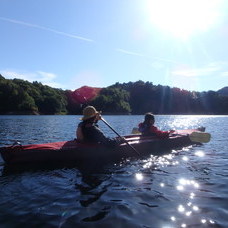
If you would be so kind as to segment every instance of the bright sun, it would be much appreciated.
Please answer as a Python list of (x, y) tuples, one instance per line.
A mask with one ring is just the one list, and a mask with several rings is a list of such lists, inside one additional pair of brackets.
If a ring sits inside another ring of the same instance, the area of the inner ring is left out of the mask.
[(219, 14), (218, 8), (221, 4), (222, 0), (148, 0), (147, 10), (149, 11), (150, 19), (151, 23), (156, 26), (160, 29), (164, 30), (177, 37), (181, 38), (186, 39), (195, 33), (205, 31), (217, 22)]

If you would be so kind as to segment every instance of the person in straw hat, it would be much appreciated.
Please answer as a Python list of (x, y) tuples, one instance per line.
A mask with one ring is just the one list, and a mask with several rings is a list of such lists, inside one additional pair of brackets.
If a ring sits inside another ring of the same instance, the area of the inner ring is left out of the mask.
[(96, 110), (94, 106), (88, 106), (83, 109), (83, 117), (79, 119), (83, 120), (79, 123), (79, 124), (76, 131), (77, 140), (84, 142), (99, 143), (100, 143), (107, 146), (114, 146), (118, 145), (123, 142), (123, 139), (115, 138), (112, 139), (108, 137), (106, 137), (97, 124), (100, 119), (101, 121), (101, 112)]

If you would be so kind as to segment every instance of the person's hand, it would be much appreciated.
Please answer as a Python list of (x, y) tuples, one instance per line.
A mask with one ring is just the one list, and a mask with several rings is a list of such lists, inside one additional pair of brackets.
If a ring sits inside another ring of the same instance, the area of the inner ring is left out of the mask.
[(100, 113), (97, 113), (96, 118), (97, 120), (101, 120), (102, 118)]
[(121, 142), (121, 143), (125, 143), (126, 141), (127, 140), (123, 137), (120, 138)]
[(119, 144), (125, 143), (126, 141), (127, 140), (123, 137), (117, 137), (117, 142), (118, 140)]
[(171, 134), (175, 132), (175, 130), (171, 130), (170, 129), (169, 134)]

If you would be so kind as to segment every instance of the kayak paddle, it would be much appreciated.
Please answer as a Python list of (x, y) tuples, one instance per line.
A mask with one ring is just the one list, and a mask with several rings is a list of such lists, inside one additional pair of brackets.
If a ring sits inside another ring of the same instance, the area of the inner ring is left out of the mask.
[(210, 133), (200, 132), (192, 132), (190, 135), (189, 133), (189, 137), (192, 142), (206, 143), (210, 141), (211, 138), (211, 134)]
[(128, 143), (128, 141), (117, 132), (112, 128), (110, 124), (108, 124), (106, 120), (105, 121), (103, 117), (101, 117), (101, 119), (114, 133), (118, 136), (123, 139), (126, 144), (130, 147), (131, 147), (132, 151), (133, 149), (135, 153), (136, 152), (140, 157), (140, 154), (133, 146)]
[(132, 130), (131, 134), (141, 134), (141, 133), (138, 129), (137, 127), (134, 127)]
[[(173, 136), (178, 135), (183, 135), (181, 136), (188, 135), (191, 141), (194, 142), (201, 143), (205, 143), (209, 142), (211, 138), (211, 134), (209, 133), (207, 133), (199, 131), (194, 131), (196, 132), (193, 132), (189, 134), (186, 133), (186, 134), (181, 133), (183, 134), (178, 133), (176, 134), (172, 134)], [(133, 128), (131, 133), (134, 134), (141, 134), (141, 133), (138, 129), (138, 128), (134, 127), (136, 128)]]

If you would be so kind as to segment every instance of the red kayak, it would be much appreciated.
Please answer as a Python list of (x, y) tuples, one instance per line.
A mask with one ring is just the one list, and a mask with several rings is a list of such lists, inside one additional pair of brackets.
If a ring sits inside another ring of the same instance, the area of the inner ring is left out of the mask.
[[(113, 148), (106, 147), (99, 144), (82, 143), (76, 140), (42, 144), (24, 145), (19, 145), (4, 147), (0, 147), (0, 153), (5, 163), (10, 165), (13, 164), (36, 163), (52, 163), (81, 162), (89, 160), (92, 161), (116, 162), (122, 159), (134, 156), (142, 156), (150, 154), (157, 155), (164, 151), (181, 148), (187, 146), (203, 142), (208, 142), (210, 139), (210, 134), (202, 132), (198, 130), (179, 130), (174, 134), (167, 138), (158, 138), (154, 136), (152, 137), (137, 135), (132, 135), (124, 136), (127, 142)], [(135, 153), (136, 149), (140, 153)], [(132, 150), (133, 146), (135, 150)]]

